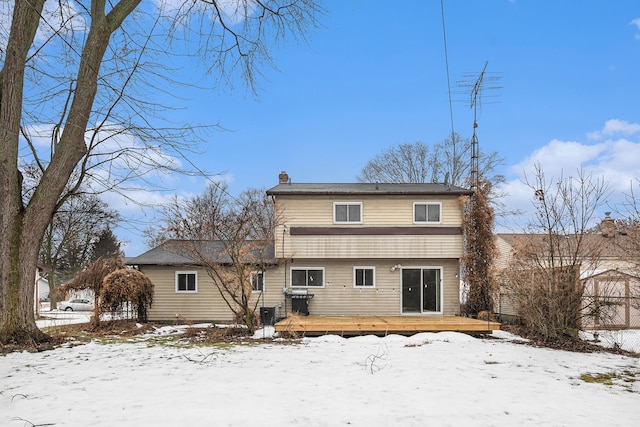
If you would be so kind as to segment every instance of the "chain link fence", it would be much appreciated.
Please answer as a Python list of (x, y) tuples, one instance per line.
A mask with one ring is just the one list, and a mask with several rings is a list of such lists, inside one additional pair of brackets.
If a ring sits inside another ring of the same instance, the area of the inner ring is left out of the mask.
[(627, 292), (611, 292), (605, 296), (599, 295), (585, 295), (584, 300), (589, 303), (590, 310), (583, 320), (583, 338), (607, 347), (615, 347), (640, 353), (640, 296), (630, 294), (627, 287)]

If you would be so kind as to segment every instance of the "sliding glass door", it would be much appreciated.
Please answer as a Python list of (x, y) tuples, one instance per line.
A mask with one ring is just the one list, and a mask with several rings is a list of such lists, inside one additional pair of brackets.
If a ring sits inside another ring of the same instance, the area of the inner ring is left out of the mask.
[(442, 313), (442, 272), (441, 268), (402, 268), (402, 314)]

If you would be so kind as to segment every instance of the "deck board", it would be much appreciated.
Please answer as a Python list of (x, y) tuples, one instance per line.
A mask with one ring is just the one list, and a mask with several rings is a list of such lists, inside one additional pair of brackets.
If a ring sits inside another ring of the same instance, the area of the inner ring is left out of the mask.
[(379, 335), (396, 334), (411, 334), (421, 332), (434, 332), (449, 331), (486, 333), (500, 328), (500, 323), (455, 316), (291, 316), (276, 323), (275, 327), (276, 331), (284, 333), (292, 333), (308, 335), (331, 334), (352, 335), (375, 334)]

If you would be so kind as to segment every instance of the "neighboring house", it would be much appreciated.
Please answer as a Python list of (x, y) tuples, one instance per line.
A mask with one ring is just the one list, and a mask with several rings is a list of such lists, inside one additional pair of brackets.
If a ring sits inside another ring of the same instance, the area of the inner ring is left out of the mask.
[[(599, 315), (597, 310), (593, 316), (586, 316), (582, 321), (584, 328), (608, 327), (613, 328), (640, 328), (640, 281), (638, 277), (640, 261), (637, 251), (633, 249), (632, 237), (625, 232), (617, 229), (609, 213), (607, 213), (594, 232), (584, 235), (582, 245), (585, 255), (580, 267), (580, 281), (584, 290), (584, 308), (590, 310), (596, 303), (600, 309)], [(496, 268), (500, 270), (509, 268), (509, 262), (514, 251), (522, 245), (531, 245), (542, 241), (547, 236), (539, 234), (496, 234), (496, 242), (499, 254), (496, 261)], [(509, 297), (509, 290), (501, 288), (497, 310), (501, 320), (508, 320), (518, 316), (518, 314)], [(566, 238), (573, 239), (573, 235)]]
[[(387, 184), (379, 183), (327, 184), (292, 183), (285, 171), (279, 175), (279, 184), (266, 192), (274, 199), (277, 223), (273, 258), (264, 265), (264, 270), (255, 284), (255, 298), (261, 298), (259, 306), (281, 318), (292, 312), (315, 315), (457, 315), (460, 311), (460, 259), (463, 254), (462, 220), (464, 199), (472, 194), (469, 190), (446, 184)], [(149, 315), (150, 320), (173, 320), (180, 315), (192, 320), (230, 320), (231, 313), (202, 268), (189, 257), (182, 257), (167, 246), (161, 246), (128, 261), (150, 277), (155, 286), (154, 300)]]
[(89, 299), (93, 301), (95, 299), (95, 295), (93, 290), (91, 289), (84, 289), (80, 290), (72, 290), (68, 291), (65, 295), (65, 300), (76, 299)]
[(40, 305), (41, 301), (48, 299), (49, 293), (49, 285), (48, 280), (44, 276), (50, 271), (47, 267), (39, 263), (38, 262), (36, 271), (34, 291), (34, 312), (37, 317), (40, 313)]
[(43, 277), (39, 277), (37, 281), (37, 291), (38, 301), (48, 301), (49, 299), (50, 288), (49, 287), (49, 283), (47, 279)]
[[(95, 294), (93, 290), (88, 288), (86, 289), (75, 290), (73, 289), (67, 290), (63, 290), (56, 288), (56, 297), (59, 302), (72, 300), (73, 299), (88, 299), (94, 302), (95, 298)], [(67, 283), (63, 283), (59, 286), (63, 286)]]

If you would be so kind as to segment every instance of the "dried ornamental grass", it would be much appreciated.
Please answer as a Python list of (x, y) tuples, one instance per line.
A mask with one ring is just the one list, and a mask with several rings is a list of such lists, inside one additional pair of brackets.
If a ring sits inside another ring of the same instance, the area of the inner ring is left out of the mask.
[(130, 303), (136, 311), (138, 320), (142, 322), (147, 322), (148, 318), (147, 314), (149, 308), (152, 304), (153, 300), (154, 285), (147, 276), (137, 270), (129, 269), (121, 269), (113, 272), (105, 277), (101, 294), (100, 310), (102, 310), (113, 313), (119, 312), (125, 304)]

